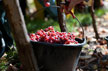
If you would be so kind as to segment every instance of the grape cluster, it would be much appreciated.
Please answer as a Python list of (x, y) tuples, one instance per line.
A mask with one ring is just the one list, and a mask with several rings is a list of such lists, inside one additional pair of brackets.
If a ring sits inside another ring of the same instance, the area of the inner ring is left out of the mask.
[(55, 31), (53, 27), (51, 26), (49, 27), (44, 30), (43, 29), (39, 30), (35, 33), (32, 33), (29, 35), (31, 40), (33, 41), (40, 42), (54, 43), (59, 44), (78, 44), (78, 43), (75, 39), (75, 35), (71, 33), (61, 32)]

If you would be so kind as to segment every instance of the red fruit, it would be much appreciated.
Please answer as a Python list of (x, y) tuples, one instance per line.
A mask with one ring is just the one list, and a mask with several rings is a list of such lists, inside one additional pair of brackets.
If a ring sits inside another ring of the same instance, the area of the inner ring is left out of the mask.
[(76, 44), (78, 44), (78, 42), (76, 41), (73, 42)]
[(32, 33), (31, 32), (30, 37), (34, 37), (35, 35), (36, 34)]
[(51, 36), (56, 36), (56, 33), (51, 32)]
[(51, 27), (48, 27), (49, 31), (54, 31), (54, 30), (53, 26), (49, 26)]
[(46, 2), (45, 5), (45, 7), (50, 7), (50, 2)]
[(42, 36), (43, 35), (43, 31), (39, 30), (40, 31), (37, 31), (36, 35), (38, 35)]
[(51, 25), (50, 27), (49, 27), (44, 30), (42, 30), (42, 29), (38, 31), (34, 34), (31, 34), (29, 35), (31, 40), (33, 41), (40, 42), (54, 43), (61, 44), (78, 44), (78, 43), (75, 39), (75, 35), (70, 33), (62, 32), (58, 32), (57, 30), (57, 33)]
[(46, 36), (45, 38), (45, 42), (49, 42), (49, 36)]
[(36, 40), (39, 41), (40, 40), (40, 36), (38, 35), (36, 35)]
[(70, 44), (70, 41), (67, 41), (63, 44)]
[(35, 41), (37, 41), (35, 37), (31, 37), (30, 40)]
[(48, 27), (47, 29), (46, 27), (45, 32), (49, 31)]

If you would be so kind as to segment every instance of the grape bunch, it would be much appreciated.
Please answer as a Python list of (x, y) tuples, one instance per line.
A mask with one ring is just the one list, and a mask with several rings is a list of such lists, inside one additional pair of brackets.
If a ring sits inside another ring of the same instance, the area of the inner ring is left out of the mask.
[(32, 41), (41, 42), (53, 43), (58, 44), (78, 44), (78, 43), (75, 39), (75, 35), (71, 33), (61, 32), (55, 31), (53, 27), (51, 26), (49, 27), (44, 30), (43, 29), (39, 30), (35, 33), (33, 33), (29, 34), (29, 36)]

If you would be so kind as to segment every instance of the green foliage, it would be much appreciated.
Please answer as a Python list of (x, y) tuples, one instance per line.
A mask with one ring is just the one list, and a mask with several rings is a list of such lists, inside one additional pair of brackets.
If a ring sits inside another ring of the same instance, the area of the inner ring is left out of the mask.
[[(55, 30), (60, 31), (60, 30), (58, 22), (59, 21), (55, 21), (51, 19), (47, 20), (49, 21), (39, 20), (34, 20), (27, 22), (27, 28), (29, 33), (35, 33), (37, 30), (47, 28), (49, 26), (53, 26)], [(79, 13), (81, 14), (78, 13), (74, 15), (76, 15), (76, 16), (82, 24), (84, 26), (86, 25), (90, 25), (92, 22), (91, 17), (89, 13), (83, 14), (85, 13)], [(76, 31), (74, 27), (79, 26), (79, 23), (75, 20), (77, 19), (73, 19), (71, 16), (69, 19), (66, 19), (66, 25), (69, 32)]]
[(104, 15), (106, 11), (107, 12), (108, 11), (102, 8), (99, 9), (96, 9), (95, 12), (96, 16), (100, 17)]
[(7, 53), (6, 59), (9, 61), (11, 61), (15, 59), (18, 59), (18, 55), (16, 50), (10, 49)]
[(51, 19), (47, 20), (49, 21), (39, 20), (35, 20), (27, 22), (27, 28), (29, 33), (33, 33), (40, 29), (43, 29), (48, 27), (49, 26), (53, 26), (56, 30), (60, 31), (59, 24), (57, 23), (58, 22)]
[(0, 58), (0, 71), (5, 71), (7, 69), (6, 60), (7, 59), (1, 60)]
[(75, 26), (79, 26), (78, 22), (74, 19), (71, 17), (70, 18), (66, 20), (66, 24), (68, 31), (69, 32), (75, 31), (74, 32), (76, 31)]
[[(74, 15), (76, 15), (76, 16), (79, 20), (83, 26), (87, 26), (92, 24), (92, 19), (89, 13), (78, 13)], [(79, 26), (79, 24), (76, 20), (71, 17), (66, 21), (69, 23), (73, 23), (71, 25), (75, 26)]]
[(81, 22), (83, 26), (87, 26), (92, 24), (92, 17), (91, 19), (90, 15), (85, 15), (85, 16), (82, 20)]
[(4, 54), (7, 54), (0, 59), (0, 71), (6, 71), (7, 67), (8, 69), (9, 64), (12, 64), (16, 66), (17, 67), (19, 67), (21, 63), (20, 63), (18, 58), (18, 54), (16, 50), (11, 49), (6, 53)]
[(79, 14), (77, 15), (79, 20), (83, 26), (87, 26), (92, 24), (92, 19), (89, 13), (81, 13), (83, 14)]

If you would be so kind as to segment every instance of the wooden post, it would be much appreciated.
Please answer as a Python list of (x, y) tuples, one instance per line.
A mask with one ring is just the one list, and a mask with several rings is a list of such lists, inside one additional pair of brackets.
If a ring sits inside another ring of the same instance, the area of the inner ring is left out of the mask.
[(96, 21), (94, 13), (94, 0), (92, 0), (92, 5), (90, 7), (90, 12), (92, 19), (92, 23), (95, 34), (96, 39), (98, 40), (99, 39), (99, 35), (97, 30)]
[[(60, 28), (62, 32), (67, 32), (66, 24), (63, 18), (63, 15), (60, 9), (60, 8), (57, 9), (58, 13), (58, 20)], [(56, 0), (57, 4), (57, 6), (60, 6), (60, 2), (63, 0)]]
[(30, 40), (27, 32), (25, 22), (20, 8), (18, 0), (3, 0), (4, 5), (6, 12), (7, 15), (9, 20), (12, 31), (16, 44), (16, 46), (18, 50), (19, 57), (24, 69), (24, 71), (38, 71), (38, 70), (35, 57), (33, 51), (31, 43), (30, 45)]

